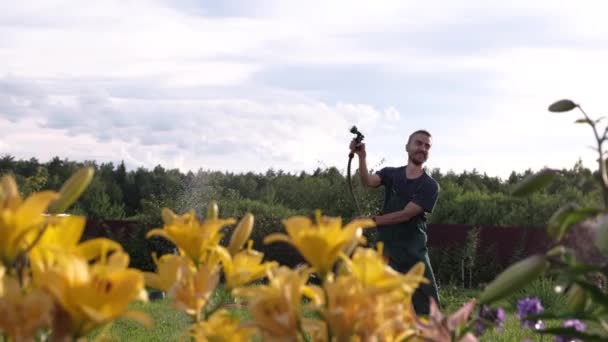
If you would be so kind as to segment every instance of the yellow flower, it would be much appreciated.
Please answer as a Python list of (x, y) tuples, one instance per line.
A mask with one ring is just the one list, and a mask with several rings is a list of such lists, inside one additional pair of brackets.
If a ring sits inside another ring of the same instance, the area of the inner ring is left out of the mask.
[(247, 249), (242, 250), (232, 256), (221, 246), (217, 249), (222, 262), (226, 280), (226, 285), (228, 289), (233, 289), (240, 286), (245, 285), (251, 282), (262, 278), (266, 276), (266, 273), (270, 268), (278, 266), (278, 262), (263, 262), (263, 253), (252, 249), (252, 241), (250, 240)]
[(194, 317), (198, 321), (200, 318), (201, 311), (206, 305), (219, 282), (219, 268), (215, 265), (210, 266), (206, 265), (199, 265), (198, 270), (193, 267), (179, 267), (178, 278), (177, 282), (168, 291), (168, 297), (173, 299), (175, 307)]
[(28, 247), (25, 238), (28, 233), (37, 232), (41, 229), (45, 221), (45, 217), (43, 215), (51, 202), (58, 197), (58, 192), (46, 191), (33, 194), (24, 201), (19, 194), (17, 186), (13, 177), (9, 176), (4, 176), (0, 181), (0, 262), (7, 266), (11, 266), (19, 252)]
[(47, 225), (41, 236), (37, 232), (28, 234), (26, 241), (30, 244), (35, 244), (29, 254), (31, 266), (35, 282), (40, 273), (46, 269), (55, 265), (60, 255), (69, 254), (82, 257), (88, 261), (92, 261), (100, 258), (110, 252), (122, 250), (122, 246), (116, 242), (106, 238), (99, 238), (91, 239), (79, 244), (85, 225), (86, 218), (81, 216), (49, 216), (47, 219)]
[(41, 257), (49, 258), (48, 254), (65, 253), (72, 253), (76, 255), (81, 256), (90, 261), (99, 258), (102, 254), (106, 254), (113, 251), (122, 250), (122, 246), (115, 241), (105, 238), (100, 238), (90, 239), (80, 243), (86, 222), (86, 217), (82, 216), (69, 215), (67, 216), (48, 216), (45, 229), (39, 237), (37, 232), (28, 234), (26, 238), (29, 245), (35, 243), (30, 253), (30, 257), (34, 258)]
[(346, 272), (350, 273), (360, 281), (366, 289), (373, 291), (391, 291), (400, 288), (406, 292), (411, 294), (419, 287), (420, 283), (428, 283), (428, 281), (424, 276), (424, 271), (425, 267), (423, 263), (418, 263), (405, 274), (399, 273), (386, 264), (382, 256), (382, 243), (378, 243), (378, 251), (368, 248), (357, 248), (350, 259), (342, 255)]
[(154, 258), (157, 268), (157, 273), (147, 272), (144, 273), (145, 281), (148, 286), (164, 291), (173, 301), (174, 306), (192, 316), (198, 321), (200, 317), (201, 311), (207, 304), (211, 295), (219, 283), (220, 275), (219, 263), (203, 264), (199, 265), (197, 269), (190, 259), (184, 256), (171, 254), (167, 254), (158, 259)]
[(218, 246), (223, 234), (219, 233), (220, 229), (225, 226), (237, 222), (233, 218), (221, 219), (212, 217), (205, 220), (202, 223), (197, 219), (193, 210), (181, 216), (177, 216), (171, 210), (164, 208), (162, 216), (165, 223), (163, 229), (159, 228), (153, 229), (147, 233), (147, 237), (156, 236), (164, 237), (174, 243), (180, 249), (180, 254), (188, 256), (196, 265), (208, 262), (213, 255), (214, 246)]
[(280, 241), (292, 244), (301, 254), (306, 261), (307, 261), (323, 279), (332, 268), (341, 253), (351, 248), (353, 243), (359, 239), (363, 228), (375, 227), (374, 221), (367, 219), (357, 219), (342, 227), (342, 221), (340, 217), (332, 217), (322, 216), (319, 210), (316, 211), (316, 222), (314, 223), (308, 217), (298, 216), (291, 217), (283, 221), (288, 235), (277, 233), (268, 235), (264, 240), (265, 243), (271, 243)]
[(188, 272), (187, 268), (191, 267), (188, 261), (185, 257), (173, 254), (166, 254), (157, 259), (155, 255), (152, 256), (157, 267), (157, 273), (149, 272), (144, 272), (145, 284), (151, 287), (165, 292), (169, 291), (178, 281), (183, 274)]
[(195, 341), (224, 342), (234, 342), (249, 341), (255, 332), (255, 328), (240, 325), (239, 319), (235, 317), (226, 309), (221, 309), (216, 311), (205, 321), (199, 322), (193, 325), (191, 329), (191, 335)]
[(362, 315), (355, 327), (355, 336), (359, 337), (362, 341), (376, 340), (387, 341), (401, 341), (403, 338), (411, 336), (415, 333), (411, 307), (411, 296), (401, 298), (390, 293), (374, 294), (367, 292), (366, 295), (369, 299), (364, 301), (361, 309)]
[(303, 329), (310, 337), (309, 341), (320, 342), (329, 342), (328, 338), (327, 325), (323, 320), (313, 318), (311, 319), (302, 319), (302, 325)]
[(342, 276), (335, 279), (331, 275), (323, 285), (327, 296), (327, 304), (321, 309), (321, 313), (328, 325), (332, 336), (338, 339), (338, 341), (344, 341), (354, 334), (359, 321), (367, 314), (363, 311), (370, 307), (370, 301), (375, 298), (366, 294), (357, 279), (351, 276)]
[(228, 248), (229, 254), (234, 256), (239, 250), (241, 250), (250, 237), (254, 222), (254, 217), (251, 213), (247, 213), (240, 221), (233, 233), (232, 233)]
[(10, 337), (12, 341), (33, 341), (36, 333), (42, 328), (46, 328), (50, 326), (53, 307), (53, 302), (51, 297), (42, 291), (35, 289), (28, 292), (24, 291), (19, 285), (17, 280), (9, 276), (3, 277), (5, 271), (4, 267), (0, 265), (0, 331)]
[(233, 295), (237, 297), (245, 297), (248, 301), (248, 309), (253, 317), (254, 323), (266, 337), (264, 340), (280, 340), (287, 341), (297, 339), (298, 329), (301, 323), (300, 311), (301, 301), (303, 295), (318, 301), (317, 293), (305, 284), (311, 270), (293, 270), (286, 267), (270, 268), (268, 276), (270, 284), (233, 289)]
[(40, 275), (39, 283), (43, 285), (57, 300), (63, 309), (69, 316), (68, 327), (63, 326), (61, 330), (68, 330), (70, 335), (76, 337), (83, 336), (95, 328), (121, 317), (131, 317), (146, 325), (150, 324), (149, 317), (137, 312), (128, 312), (127, 308), (130, 303), (141, 298), (144, 287), (144, 281), (142, 273), (137, 270), (128, 268), (128, 255), (122, 252), (116, 252), (107, 258), (103, 255), (100, 261), (90, 266), (84, 258), (66, 254), (60, 255), (54, 266), (45, 270)]

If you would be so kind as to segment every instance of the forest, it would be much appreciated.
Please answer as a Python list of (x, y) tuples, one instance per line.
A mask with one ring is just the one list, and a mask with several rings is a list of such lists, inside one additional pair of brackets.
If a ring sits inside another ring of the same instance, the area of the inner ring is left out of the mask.
[[(202, 170), (186, 173), (158, 165), (152, 169), (140, 168), (128, 171), (123, 161), (116, 165), (112, 163), (78, 162), (55, 157), (46, 163), (35, 159), (18, 160), (8, 154), (0, 158), (0, 174), (13, 174), (23, 195), (47, 189), (59, 189), (65, 180), (80, 167), (87, 164), (96, 170), (88, 188), (67, 213), (86, 215), (95, 231), (89, 237), (106, 236), (120, 242), (131, 256), (131, 266), (147, 270), (155, 269), (151, 253), (165, 254), (173, 251), (174, 245), (161, 238), (146, 238), (146, 232), (162, 224), (161, 209), (167, 207), (180, 214), (195, 209), (197, 216), (205, 217), (208, 201), (215, 200), (219, 205), (221, 216), (239, 218), (249, 211), (255, 215), (255, 226), (251, 236), (256, 249), (263, 251), (266, 257), (292, 266), (302, 261), (295, 249), (283, 244), (264, 246), (262, 241), (265, 236), (283, 229), (281, 220), (293, 215), (311, 215), (319, 208), (323, 214), (342, 217), (343, 221), (348, 221), (358, 216), (374, 214), (381, 209), (383, 196), (382, 188), (370, 189), (361, 188), (355, 168), (352, 177), (353, 191), (362, 209), (358, 210), (350, 194), (345, 170), (334, 167), (318, 168), (312, 173), (301, 172), (296, 174), (270, 169), (263, 173), (237, 173)], [(427, 170), (440, 184), (441, 189), (434, 213), (429, 216), (429, 223), (445, 225), (456, 224), (471, 225), (464, 243), (456, 243), (447, 248), (430, 246), (430, 255), (440, 284), (455, 283), (461, 286), (474, 287), (495, 277), (507, 264), (496, 262), (496, 244), (503, 244), (508, 241), (481, 241), (476, 226), (505, 226), (520, 229), (544, 227), (555, 211), (569, 202), (592, 208), (601, 202), (601, 189), (597, 180), (598, 173), (585, 168), (579, 160), (569, 169), (562, 169), (548, 186), (530, 196), (520, 197), (511, 195), (514, 186), (525, 177), (532, 174), (532, 170), (513, 171), (505, 181), (473, 170), (460, 173), (437, 170)], [(506, 263), (513, 262), (524, 257), (514, 236), (510, 242), (516, 246)], [(126, 232), (116, 233), (105, 221), (119, 220), (119, 227), (126, 227), (122, 222), (132, 222)], [(374, 244), (376, 234), (372, 231), (366, 231), (369, 243)], [(447, 239), (457, 238), (455, 230)], [(228, 227), (227, 237), (234, 227)]]
[[(19, 160), (7, 154), (0, 158), (0, 174), (14, 174), (24, 195), (46, 189), (57, 189), (79, 166), (88, 165), (95, 167), (95, 175), (89, 187), (76, 204), (70, 209), (70, 213), (86, 215), (90, 218), (136, 220), (153, 224), (160, 222), (160, 208), (167, 207), (179, 213), (193, 209), (202, 215), (209, 200), (219, 201), (223, 216), (241, 216), (248, 210), (260, 217), (284, 217), (297, 214), (309, 215), (316, 209), (321, 209), (323, 213), (348, 219), (377, 212), (382, 204), (382, 189), (362, 189), (355, 168), (352, 175), (354, 193), (361, 205), (361, 212), (358, 211), (349, 193), (345, 170), (335, 167), (317, 168), (313, 173), (301, 172), (297, 174), (270, 169), (263, 173), (238, 173), (201, 170), (186, 173), (158, 165), (152, 169), (140, 168), (128, 171), (124, 163), (98, 163), (94, 161), (77, 162), (55, 157), (46, 163), (35, 159)], [(515, 169), (505, 180), (472, 170), (458, 173), (436, 169), (427, 170), (440, 184), (441, 189), (435, 212), (429, 217), (429, 223), (535, 227), (543, 226), (555, 210), (569, 202), (590, 206), (601, 201), (601, 193), (596, 173), (584, 167), (579, 159), (570, 169), (563, 169), (548, 187), (530, 197), (522, 198), (509, 195), (513, 186), (533, 171)]]

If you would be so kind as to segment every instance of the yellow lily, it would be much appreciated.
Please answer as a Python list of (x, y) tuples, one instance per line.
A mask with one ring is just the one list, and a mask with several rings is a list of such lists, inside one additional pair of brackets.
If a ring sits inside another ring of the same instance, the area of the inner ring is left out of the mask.
[(165, 223), (164, 228), (156, 228), (151, 230), (147, 233), (146, 237), (160, 236), (174, 243), (180, 249), (180, 254), (188, 256), (196, 265), (208, 262), (212, 255), (212, 251), (216, 245), (218, 246), (223, 234), (219, 233), (220, 229), (227, 225), (235, 223), (236, 219), (220, 219), (214, 217), (208, 218), (201, 223), (196, 217), (193, 210), (181, 216), (176, 216), (170, 209), (164, 208), (162, 216)]
[(102, 260), (90, 266), (84, 258), (67, 254), (60, 255), (53, 267), (45, 270), (39, 276), (39, 283), (52, 294), (60, 304), (63, 312), (69, 316), (68, 320), (61, 322), (62, 326), (57, 328), (58, 331), (64, 331), (71, 336), (76, 337), (83, 336), (95, 328), (121, 317), (133, 318), (146, 325), (152, 324), (147, 316), (138, 312), (128, 312), (127, 308), (130, 303), (141, 298), (144, 287), (144, 279), (140, 271), (128, 268), (128, 255), (122, 252), (116, 252), (109, 257), (102, 256)]
[(36, 193), (24, 200), (21, 197), (14, 179), (12, 176), (4, 176), (0, 181), (0, 262), (9, 268), (16, 258), (19, 252), (28, 247), (25, 238), (28, 233), (40, 231), (45, 221), (45, 217), (43, 216), (51, 202), (59, 196), (57, 192), (47, 191)]
[(173, 254), (165, 254), (158, 260), (154, 254), (153, 259), (157, 267), (157, 272), (144, 272), (144, 276), (146, 285), (156, 289), (168, 292), (180, 279), (183, 274), (188, 272), (187, 268), (193, 267), (185, 257)]
[(391, 291), (400, 288), (406, 292), (411, 294), (419, 287), (420, 283), (428, 283), (428, 281), (424, 276), (425, 267), (423, 263), (418, 263), (405, 274), (399, 273), (386, 264), (382, 256), (382, 251), (383, 245), (379, 242), (377, 251), (369, 248), (357, 248), (350, 259), (343, 255), (342, 256), (344, 263), (344, 270), (350, 273), (360, 281), (366, 289), (373, 291)]
[(247, 249), (242, 250), (232, 256), (225, 248), (219, 246), (217, 250), (222, 263), (226, 281), (226, 285), (228, 289), (233, 289), (247, 284), (251, 282), (265, 277), (267, 272), (270, 268), (279, 266), (277, 262), (263, 262), (264, 254), (251, 248), (253, 241), (249, 240)]
[(46, 228), (40, 237), (37, 233), (28, 235), (27, 240), (29, 244), (34, 243), (34, 239), (38, 239), (29, 254), (34, 284), (40, 286), (40, 274), (46, 270), (57, 266), (60, 259), (70, 255), (77, 257), (81, 257), (90, 262), (101, 259), (105, 260), (108, 253), (116, 251), (122, 251), (122, 246), (118, 243), (106, 238), (94, 238), (78, 244), (84, 230), (85, 222), (85, 218), (78, 216), (49, 216)]
[(374, 298), (364, 293), (363, 288), (356, 278), (347, 275), (338, 277), (334, 279), (332, 273), (323, 285), (327, 298), (327, 303), (321, 309), (321, 313), (328, 326), (332, 336), (339, 341), (346, 341), (355, 334), (356, 328), (360, 320), (367, 314), (363, 311), (370, 306), (368, 302)]
[(355, 336), (362, 341), (373, 341), (377, 340), (386, 341), (401, 341), (406, 337), (410, 337), (415, 334), (413, 317), (411, 315), (411, 295), (404, 298), (400, 298), (389, 293), (375, 294), (366, 292), (367, 300), (363, 301), (361, 309), (362, 314), (355, 328)]
[(7, 335), (13, 341), (33, 341), (37, 332), (42, 328), (46, 328), (50, 326), (53, 308), (53, 302), (51, 297), (42, 291), (36, 289), (26, 292), (21, 288), (17, 280), (9, 276), (4, 276), (5, 268), (0, 265), (0, 331)]
[(170, 287), (168, 291), (168, 297), (173, 299), (174, 306), (178, 309), (183, 311), (189, 315), (194, 317), (196, 321), (200, 320), (201, 311), (207, 304), (213, 292), (219, 283), (219, 268), (216, 264), (211, 266), (205, 265), (199, 265), (198, 269), (191, 267), (183, 267), (179, 268), (178, 279), (174, 286)]
[(167, 254), (158, 259), (154, 258), (157, 268), (157, 272), (145, 272), (144, 275), (146, 285), (164, 291), (173, 301), (174, 306), (192, 316), (198, 321), (200, 318), (201, 311), (206, 305), (213, 292), (219, 283), (220, 275), (219, 263), (212, 263), (208, 265), (199, 265), (197, 269), (190, 259), (184, 256), (171, 254)]
[(268, 273), (269, 285), (264, 285), (238, 288), (233, 291), (233, 296), (247, 298), (249, 311), (253, 317), (254, 323), (262, 332), (265, 336), (264, 340), (295, 341), (298, 337), (298, 332), (302, 321), (300, 316), (301, 300), (303, 295), (311, 298), (316, 301), (320, 301), (316, 292), (305, 285), (311, 270), (293, 270), (283, 266), (282, 267), (270, 269)]
[(230, 255), (234, 255), (243, 248), (244, 244), (248, 241), (252, 231), (254, 222), (254, 217), (251, 213), (247, 213), (239, 222), (231, 237), (228, 248)]
[(226, 309), (219, 309), (212, 314), (206, 321), (202, 321), (194, 324), (191, 329), (190, 332), (195, 341), (232, 342), (250, 341), (252, 336), (256, 333), (254, 328), (241, 325), (238, 318), (234, 316)]
[(303, 257), (315, 270), (323, 278), (327, 275), (339, 257), (340, 253), (344, 252), (348, 249), (352, 248), (353, 242), (357, 241), (360, 237), (361, 229), (375, 226), (374, 221), (367, 219), (357, 219), (350, 222), (346, 226), (342, 227), (342, 221), (340, 217), (333, 217), (321, 216), (321, 212), (318, 210), (315, 212), (316, 222), (312, 222), (308, 217), (302, 216), (297, 216), (291, 217), (283, 221), (287, 234), (275, 233), (269, 235), (264, 239), (264, 243), (285, 242), (292, 244), (300, 253)]

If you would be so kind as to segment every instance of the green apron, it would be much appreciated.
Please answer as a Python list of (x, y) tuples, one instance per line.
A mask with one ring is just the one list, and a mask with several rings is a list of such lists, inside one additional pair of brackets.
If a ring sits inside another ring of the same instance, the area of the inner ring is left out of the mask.
[[(414, 294), (412, 300), (414, 308), (417, 314), (428, 314), (430, 310), (430, 305), (429, 301), (432, 296), (439, 305), (438, 291), (434, 275), (429, 258), (427, 244), (427, 226), (425, 221), (422, 216), (417, 216), (406, 222), (397, 224), (378, 226), (378, 240), (383, 242), (385, 256), (389, 261), (389, 265), (396, 270), (402, 273), (408, 272), (413, 266), (419, 262), (423, 262), (425, 266), (424, 276), (430, 281), (430, 284), (422, 284)], [(387, 213), (402, 210), (410, 200), (394, 194), (384, 208), (383, 213)]]

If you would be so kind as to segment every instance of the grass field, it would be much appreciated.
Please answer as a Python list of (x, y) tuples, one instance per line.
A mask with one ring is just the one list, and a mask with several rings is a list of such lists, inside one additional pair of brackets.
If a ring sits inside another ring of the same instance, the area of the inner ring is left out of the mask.
[[(184, 314), (173, 309), (167, 300), (163, 299), (144, 303), (138, 303), (132, 306), (133, 309), (144, 311), (148, 313), (154, 321), (154, 327), (149, 330), (135, 322), (120, 320), (100, 331), (94, 332), (91, 337), (102, 335), (110, 341), (183, 341), (189, 324), (189, 318)], [(515, 313), (515, 303), (518, 297), (533, 295), (538, 296), (548, 307), (562, 304), (560, 296), (554, 294), (551, 290), (551, 284), (543, 281), (534, 283), (518, 295), (503, 302), (508, 318), (502, 331), (490, 331), (481, 337), (481, 341), (504, 342), (520, 341), (528, 339), (532, 341), (553, 341), (553, 337), (547, 336), (541, 339), (540, 335), (532, 333), (529, 329), (521, 328)], [(443, 306), (445, 311), (452, 312), (469, 299), (477, 295), (477, 291), (451, 287), (441, 289), (441, 293)], [(228, 295), (225, 291), (217, 290), (214, 300), (219, 300)], [(236, 312), (244, 318), (249, 315), (241, 309), (234, 310), (241, 310)], [(547, 322), (548, 326), (558, 326), (560, 322)]]

